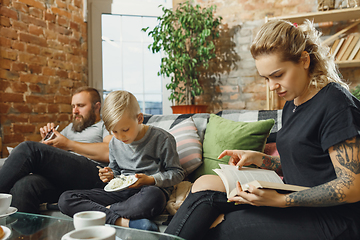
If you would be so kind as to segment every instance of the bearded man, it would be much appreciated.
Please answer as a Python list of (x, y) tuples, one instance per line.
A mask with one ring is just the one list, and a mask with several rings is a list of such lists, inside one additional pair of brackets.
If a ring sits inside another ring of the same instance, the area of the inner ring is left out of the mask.
[(45, 141), (37, 142), (27, 141), (20, 144), (14, 148), (9, 156), (0, 170), (0, 193), (9, 193), (13, 195), (12, 206), (22, 212), (35, 213), (39, 213), (39, 205), (42, 203), (56, 203), (61, 193), (67, 190), (80, 189), (88, 189), (105, 186), (98, 176), (98, 170), (97, 165), (103, 167), (108, 165), (109, 159), (109, 151), (108, 144), (112, 137), (106, 129), (100, 116), (101, 100), (100, 94), (96, 89), (88, 87), (82, 87), (75, 92), (72, 97), (72, 112), (73, 121), (60, 132), (56, 131), (54, 123), (49, 123), (40, 129), (42, 140), (50, 131), (54, 131), (54, 138)]

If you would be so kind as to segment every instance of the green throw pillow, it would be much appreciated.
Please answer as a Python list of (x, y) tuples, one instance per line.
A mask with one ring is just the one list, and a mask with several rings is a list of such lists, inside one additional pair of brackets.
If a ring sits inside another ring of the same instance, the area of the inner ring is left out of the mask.
[(219, 160), (218, 157), (223, 150), (248, 150), (263, 151), (268, 137), (275, 122), (274, 119), (263, 120), (255, 122), (237, 122), (220, 117), (212, 113), (206, 128), (203, 145), (203, 164), (191, 175), (191, 180), (194, 180), (200, 176), (206, 174), (217, 174), (212, 171), (212, 169), (219, 168), (219, 163), (228, 164), (229, 158), (229, 155)]

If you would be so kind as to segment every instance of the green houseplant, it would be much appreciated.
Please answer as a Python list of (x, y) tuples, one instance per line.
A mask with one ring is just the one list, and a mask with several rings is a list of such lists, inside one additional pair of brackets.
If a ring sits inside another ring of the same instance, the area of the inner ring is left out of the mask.
[[(219, 37), (219, 32), (218, 28), (222, 19), (221, 17), (214, 17), (215, 5), (208, 8), (201, 8), (200, 5), (193, 6), (189, 1), (181, 4), (174, 10), (162, 7), (163, 15), (158, 18), (158, 25), (148, 32), (148, 35), (152, 37), (154, 42), (147, 47), (154, 53), (161, 51), (166, 55), (161, 59), (160, 69), (157, 75), (162, 75), (170, 78), (171, 82), (166, 85), (166, 88), (171, 91), (169, 99), (173, 105), (185, 104), (190, 105), (194, 104), (194, 98), (204, 92), (199, 82), (200, 69), (207, 69), (209, 65), (209, 60), (215, 57), (215, 45), (213, 40)], [(149, 30), (149, 27), (141, 30), (145, 32)]]

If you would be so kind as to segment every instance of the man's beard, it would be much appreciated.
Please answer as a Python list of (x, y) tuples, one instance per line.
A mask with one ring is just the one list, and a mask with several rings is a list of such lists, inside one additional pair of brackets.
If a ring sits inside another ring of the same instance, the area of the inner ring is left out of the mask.
[[(72, 130), (76, 132), (81, 132), (88, 127), (92, 125), (96, 122), (96, 115), (93, 109), (90, 112), (88, 117), (86, 118), (85, 118), (81, 115), (73, 115), (73, 121)], [(80, 120), (77, 120), (76, 117), (80, 117)]]

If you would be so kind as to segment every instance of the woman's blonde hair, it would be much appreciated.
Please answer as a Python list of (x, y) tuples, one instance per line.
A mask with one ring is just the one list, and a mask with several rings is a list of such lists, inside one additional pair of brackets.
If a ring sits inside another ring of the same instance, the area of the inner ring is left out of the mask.
[(105, 126), (108, 131), (112, 131), (116, 125), (125, 114), (131, 118), (136, 118), (140, 112), (140, 107), (138, 102), (134, 95), (129, 92), (120, 90), (118, 91), (114, 91), (108, 94), (104, 102), (104, 105), (102, 111), (102, 118), (104, 122)]
[(319, 88), (326, 86), (330, 82), (336, 82), (338, 83), (347, 89), (349, 89), (348, 85), (340, 79), (339, 75), (340, 75), (336, 67), (333, 57), (329, 55), (330, 48), (322, 45), (320, 39), (321, 33), (315, 29), (313, 23), (306, 19), (302, 25), (297, 26), (287, 21), (281, 20), (275, 20), (265, 23), (257, 34), (250, 48), (251, 53), (254, 59), (262, 55), (272, 54), (276, 53), (280, 55), (282, 61), (290, 61), (296, 64), (300, 62), (303, 51), (309, 52), (310, 58), (309, 74), (311, 79), (309, 84)]

